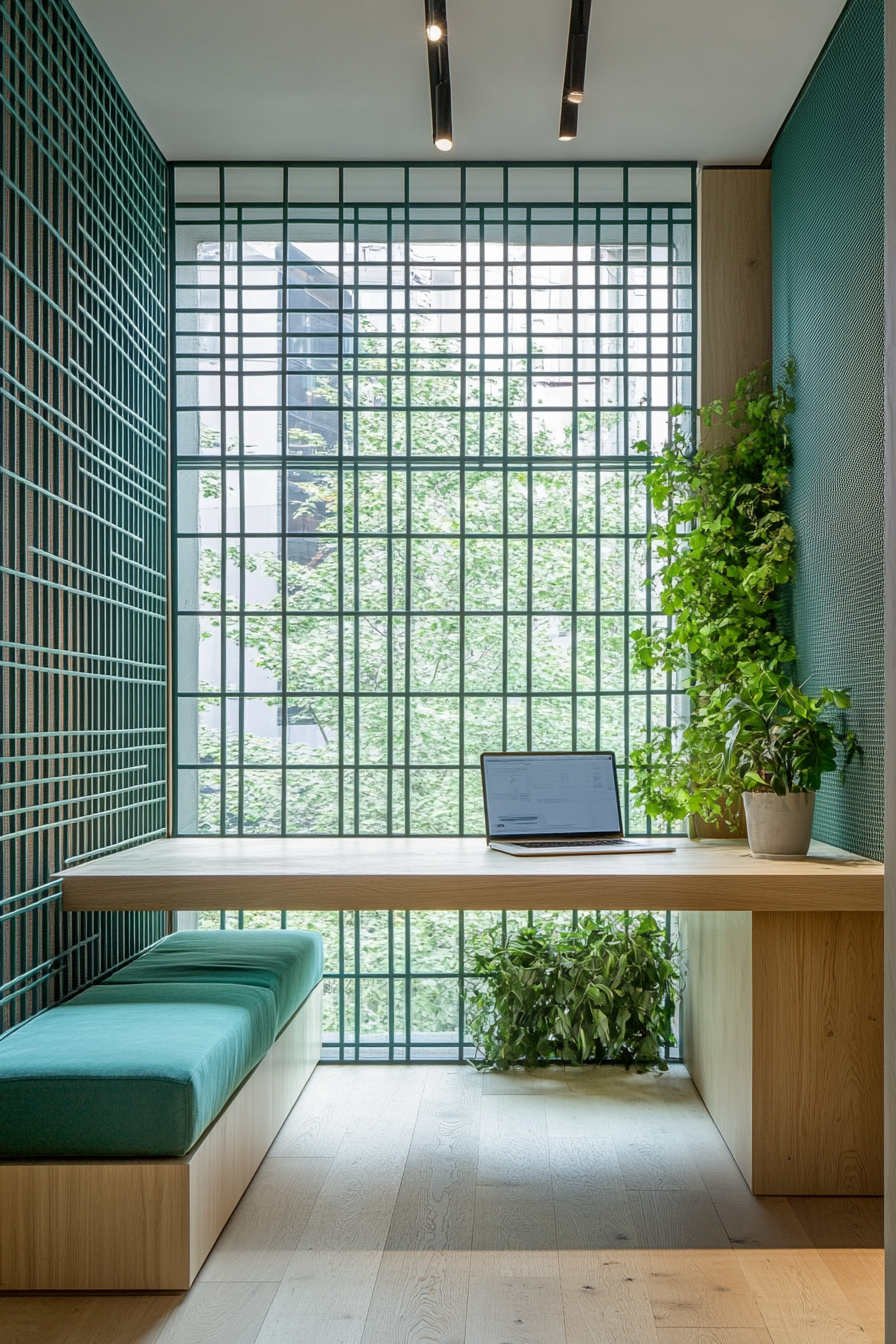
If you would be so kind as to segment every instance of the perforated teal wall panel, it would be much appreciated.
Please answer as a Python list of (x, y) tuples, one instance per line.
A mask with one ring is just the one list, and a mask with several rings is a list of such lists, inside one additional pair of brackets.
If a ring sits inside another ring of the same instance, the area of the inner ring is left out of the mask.
[(851, 769), (844, 786), (829, 776), (816, 803), (816, 837), (882, 859), (884, 818), (883, 773), (884, 724), (883, 669), (884, 279), (884, 0), (853, 0), (776, 144), (773, 157), (774, 346), (776, 363), (792, 353), (797, 365), (797, 408), (793, 421), (794, 462), (791, 507), (799, 544), (798, 572), (790, 606), (801, 676), (813, 684), (850, 686), (855, 706), (850, 718), (865, 748), (864, 763)]

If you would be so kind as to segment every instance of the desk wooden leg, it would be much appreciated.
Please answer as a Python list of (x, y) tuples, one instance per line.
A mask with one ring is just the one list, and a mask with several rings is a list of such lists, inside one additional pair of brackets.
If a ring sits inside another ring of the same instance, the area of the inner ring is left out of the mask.
[(880, 1196), (883, 1190), (883, 915), (874, 913), (796, 913), (689, 912), (682, 915), (682, 933), (689, 960), (689, 984), (685, 994), (683, 1036), (685, 1058), (699, 1092), (754, 1193), (763, 1195)]

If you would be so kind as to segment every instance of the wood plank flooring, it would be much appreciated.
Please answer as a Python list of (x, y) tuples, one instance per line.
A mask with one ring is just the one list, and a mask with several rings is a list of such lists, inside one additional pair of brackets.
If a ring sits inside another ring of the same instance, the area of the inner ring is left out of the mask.
[(482, 1075), (462, 1066), (355, 1066), (318, 1068), (189, 1293), (179, 1297), (0, 1297), (0, 1344), (883, 1344), (882, 1201), (867, 1199), (757, 1199), (751, 1195), (683, 1067), (661, 1076), (592, 1069)]

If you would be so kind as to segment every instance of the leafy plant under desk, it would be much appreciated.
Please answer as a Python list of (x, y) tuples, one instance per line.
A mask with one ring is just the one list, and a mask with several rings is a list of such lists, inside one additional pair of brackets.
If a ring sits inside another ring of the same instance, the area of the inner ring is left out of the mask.
[(673, 1023), (676, 1003), (683, 984), (680, 953), (651, 913), (601, 913), (580, 918), (576, 928), (566, 919), (545, 918), (502, 939), (500, 926), (481, 936), (475, 949), (471, 987), (467, 990), (468, 1026), (481, 1057), (473, 1060), (477, 1067), (504, 1070), (517, 1063), (533, 1067), (557, 1060), (573, 1064), (613, 1062), (665, 1070), (664, 1046), (674, 1044)]

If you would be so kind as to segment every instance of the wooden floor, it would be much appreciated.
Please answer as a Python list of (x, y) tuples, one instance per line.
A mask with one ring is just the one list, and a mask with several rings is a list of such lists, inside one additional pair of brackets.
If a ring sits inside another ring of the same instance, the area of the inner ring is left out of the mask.
[(661, 1078), (611, 1069), (480, 1075), (465, 1066), (325, 1066), (317, 1070), (190, 1292), (182, 1297), (0, 1297), (0, 1344), (448, 1344), (884, 1344), (881, 1200), (753, 1198), (682, 1067)]

